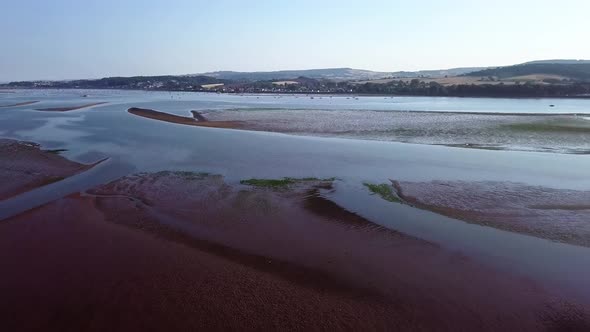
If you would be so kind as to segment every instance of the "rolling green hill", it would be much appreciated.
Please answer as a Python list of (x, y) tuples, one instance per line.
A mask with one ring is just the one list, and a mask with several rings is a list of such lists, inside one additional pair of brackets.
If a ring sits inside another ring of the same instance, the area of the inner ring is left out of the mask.
[(563, 77), (563, 79), (578, 81), (590, 81), (590, 63), (583, 62), (579, 63), (556, 63), (534, 62), (524, 64), (511, 66), (494, 68), (477, 71), (465, 74), (464, 76), (471, 76), (494, 77), (501, 79), (531, 75), (550, 75)]

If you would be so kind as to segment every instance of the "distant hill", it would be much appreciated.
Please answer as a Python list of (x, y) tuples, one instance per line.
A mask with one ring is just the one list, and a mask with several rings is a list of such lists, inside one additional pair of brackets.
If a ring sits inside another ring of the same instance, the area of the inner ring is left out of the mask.
[(544, 61), (537, 61), (518, 65), (494, 68), (487, 69), (468, 73), (463, 76), (495, 77), (500, 79), (504, 79), (532, 75), (542, 75), (557, 76), (565, 79), (579, 81), (590, 81), (590, 61), (582, 61), (570, 62), (573, 60), (548, 60)]
[(554, 59), (552, 60), (542, 60), (532, 61), (524, 63), (525, 64), (590, 64), (590, 60), (586, 60), (566, 59)]
[(299, 77), (305, 77), (315, 79), (340, 80), (373, 79), (383, 78), (391, 75), (391, 73), (379, 72), (348, 68), (331, 68), (327, 69), (292, 70), (258, 72), (249, 72), (221, 71), (211, 72), (200, 74), (201, 75), (212, 77), (220, 79), (243, 81), (265, 81), (274, 80), (295, 79)]
[(558, 60), (534, 61), (512, 66), (483, 68), (479, 67), (470, 67), (435, 70), (381, 72), (348, 68), (339, 68), (253, 72), (219, 71), (196, 75), (184, 75), (111, 77), (96, 79), (49, 81), (28, 81), (0, 84), (0, 88), (65, 88), (88, 89), (122, 89), (172, 91), (190, 91), (242, 93), (347, 93), (442, 96), (553, 97), (590, 96), (590, 60)]
[(315, 79), (320, 79), (344, 81), (357, 80), (372, 80), (393, 77), (415, 78), (420, 77), (433, 77), (431, 78), (450, 76), (456, 76), (484, 69), (488, 67), (468, 67), (464, 68), (457, 68), (438, 70), (405, 71), (391, 72), (380, 72), (367, 70), (347, 68), (314, 69), (306, 70), (284, 70), (278, 71), (256, 72), (219, 71), (200, 74), (201, 75), (222, 79), (242, 81), (265, 81), (274, 80), (295, 79), (299, 77), (305, 77)]
[(123, 77), (109, 77), (98, 79), (75, 80), (59, 81), (33, 81), (11, 82), (7, 85), (8, 87), (33, 88), (49, 87), (56, 88), (75, 88), (98, 89), (150, 89), (173, 90), (180, 87), (189, 88), (199, 88), (203, 85), (210, 84), (220, 84), (227, 83), (227, 81), (205, 76), (178, 76), (167, 75), (163, 76), (145, 76)]
[(464, 75), (465, 74), (486, 69), (490, 67), (463, 67), (459, 68), (455, 68), (439, 70), (432, 70), (410, 71), (403, 71), (395, 72), (391, 74), (393, 77), (408, 78), (418, 78), (422, 77), (431, 78), (438, 78)]

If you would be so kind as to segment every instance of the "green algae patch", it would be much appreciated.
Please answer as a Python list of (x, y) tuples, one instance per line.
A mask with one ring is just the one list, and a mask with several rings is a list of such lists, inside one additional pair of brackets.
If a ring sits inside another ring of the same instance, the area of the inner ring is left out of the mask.
[(502, 128), (515, 131), (534, 132), (564, 133), (590, 133), (590, 125), (586, 124), (585, 122), (569, 120), (570, 121), (563, 120), (559, 121), (534, 122), (530, 123), (516, 123), (504, 125), (503, 124)]
[(266, 188), (284, 188), (294, 184), (305, 182), (331, 182), (335, 180), (335, 178), (330, 178), (322, 179), (313, 177), (301, 178), (294, 178), (286, 177), (281, 179), (260, 179), (254, 178), (240, 181), (240, 184)]
[(383, 199), (388, 201), (397, 203), (401, 203), (401, 201), (399, 197), (395, 194), (392, 186), (388, 184), (378, 184), (366, 183), (366, 182), (362, 184), (369, 189), (372, 193), (378, 195)]

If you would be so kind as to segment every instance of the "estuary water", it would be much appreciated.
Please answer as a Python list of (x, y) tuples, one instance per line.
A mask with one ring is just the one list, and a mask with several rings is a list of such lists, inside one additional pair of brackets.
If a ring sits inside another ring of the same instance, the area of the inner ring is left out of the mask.
[[(170, 170), (205, 172), (224, 175), (227, 182), (236, 184), (244, 178), (313, 177), (337, 177), (337, 192), (330, 197), (343, 206), (389, 228), (441, 245), (502, 268), (517, 272), (528, 278), (560, 287), (584, 299), (590, 300), (590, 284), (584, 276), (590, 275), (590, 248), (568, 245), (462, 222), (405, 206), (397, 206), (373, 196), (362, 186), (363, 182), (386, 183), (391, 179), (410, 181), (448, 180), (477, 181), (507, 181), (560, 189), (590, 190), (590, 157), (580, 154), (470, 149), (428, 144), (411, 144), (383, 140), (322, 137), (255, 131), (192, 127), (138, 117), (127, 112), (129, 107), (142, 107), (185, 116), (191, 110), (218, 112), (272, 109), (274, 113), (296, 109), (300, 112), (334, 111), (333, 126), (338, 126), (338, 112), (352, 112), (399, 111), (484, 113), (590, 113), (590, 99), (517, 99), (323, 96), (225, 95), (195, 93), (89, 90), (19, 90), (12, 93), (0, 93), (0, 107), (34, 100), (38, 103), (0, 108), (0, 137), (36, 142), (46, 149), (64, 149), (63, 155), (73, 160), (88, 163), (108, 158), (106, 162), (92, 171), (38, 189), (0, 203), (0, 218), (5, 218), (72, 193), (82, 191), (131, 173)], [(65, 112), (43, 112), (36, 109), (86, 105), (98, 102), (106, 104)], [(589, 139), (583, 131), (580, 139)]]

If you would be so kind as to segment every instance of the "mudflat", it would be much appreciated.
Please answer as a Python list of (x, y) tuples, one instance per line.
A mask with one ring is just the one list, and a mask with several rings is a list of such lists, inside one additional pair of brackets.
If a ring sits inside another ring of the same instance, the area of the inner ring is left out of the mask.
[(424, 241), (384, 229), (322, 197), (323, 190), (333, 190), (330, 179), (296, 179), (280, 182), (244, 181), (244, 185), (228, 185), (222, 176), (182, 172), (161, 172), (131, 175), (80, 194), (72, 195), (0, 222), (0, 265), (12, 267), (2, 272), (3, 295), (0, 304), (0, 320), (6, 330), (143, 330), (147, 329), (322, 330), (344, 329), (365, 330), (431, 330), (446, 331), (469, 330), (489, 331), (506, 330), (582, 329), (590, 327), (587, 309), (559, 298), (530, 281), (483, 266), (465, 257)]
[(0, 184), (0, 200), (8, 198), (41, 186), (58, 181), (88, 169), (94, 165), (86, 165), (71, 161), (59, 155), (57, 151), (49, 151), (41, 150), (40, 146), (34, 143), (5, 139), (0, 139)]
[(556, 189), (539, 186), (532, 186), (520, 183), (504, 182), (435, 181), (425, 182), (393, 181), (393, 186), (399, 197), (405, 202), (416, 207), (432, 211), (447, 216), (465, 221), (561, 242), (590, 247), (590, 191)]

